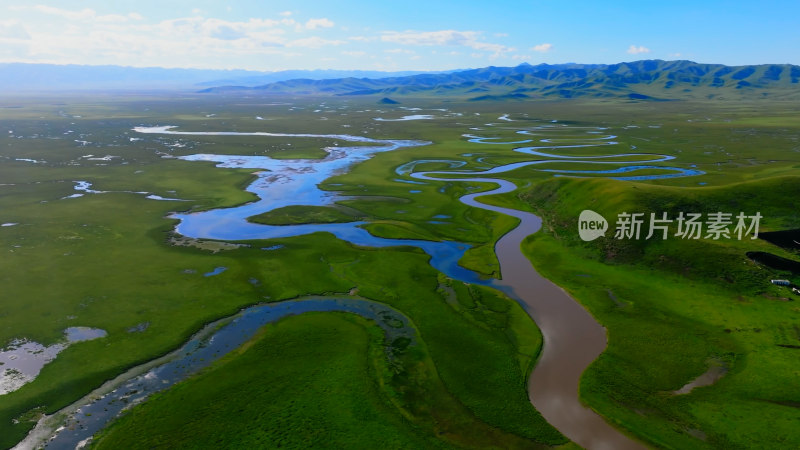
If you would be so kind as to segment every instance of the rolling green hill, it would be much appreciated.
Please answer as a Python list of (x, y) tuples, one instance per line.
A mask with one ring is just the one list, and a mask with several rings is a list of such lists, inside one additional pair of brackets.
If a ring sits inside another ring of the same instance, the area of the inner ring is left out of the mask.
[(377, 79), (363, 78), (346, 78), (319, 80), (303, 79), (288, 80), (255, 87), (233, 86), (212, 87), (199, 92), (208, 93), (248, 92), (257, 95), (325, 95), (348, 96), (446, 96), (477, 101), (507, 99), (618, 98), (637, 100), (677, 100), (682, 99), (747, 100), (764, 98), (786, 100), (800, 99), (800, 66), (785, 64), (738, 66), (727, 66), (719, 64), (704, 64), (687, 61), (642, 60), (609, 65), (599, 64), (520, 65), (515, 67), (491, 67), (439, 74), (425, 74)]

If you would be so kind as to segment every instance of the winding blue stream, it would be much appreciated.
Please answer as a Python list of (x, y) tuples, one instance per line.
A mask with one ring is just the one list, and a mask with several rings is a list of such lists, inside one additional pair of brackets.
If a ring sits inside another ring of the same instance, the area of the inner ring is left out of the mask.
[[(324, 135), (256, 132), (215, 132), (177, 131), (171, 126), (153, 127), (135, 127), (134, 131), (145, 134), (192, 136), (227, 135), (283, 137), (318, 137), (373, 144), (369, 146), (326, 148), (327, 156), (322, 159), (304, 159), (278, 160), (265, 156), (251, 156), (198, 154), (180, 157), (185, 160), (215, 162), (220, 167), (261, 169), (256, 180), (246, 189), (258, 196), (259, 200), (242, 206), (171, 216), (181, 221), (175, 231), (187, 237), (222, 240), (274, 239), (323, 232), (327, 232), (353, 244), (372, 247), (407, 245), (419, 247), (431, 256), (431, 264), (447, 275), (464, 281), (486, 284), (477, 275), (458, 266), (457, 262), (470, 246), (460, 243), (376, 238), (362, 228), (365, 222), (277, 226), (249, 223), (246, 218), (285, 206), (300, 205), (329, 205), (346, 197), (334, 192), (319, 190), (318, 183), (334, 175), (345, 171), (354, 164), (367, 160), (376, 153), (430, 144), (424, 141), (375, 139), (358, 136), (330, 134)], [(400, 177), (414, 174), (417, 165), (425, 163), (445, 163), (451, 169), (440, 174), (445, 176), (458, 175), (481, 176), (503, 173), (525, 167), (555, 162), (593, 164), (614, 164), (623, 166), (612, 170), (593, 170), (536, 169), (556, 174), (573, 176), (625, 174), (639, 170), (658, 169), (668, 173), (611, 177), (624, 180), (645, 180), (700, 175), (703, 171), (667, 166), (653, 166), (649, 164), (675, 159), (673, 156), (647, 153), (627, 153), (587, 156), (562, 155), (555, 152), (559, 149), (617, 145), (612, 134), (600, 135), (604, 128), (576, 127), (550, 124), (516, 132), (537, 137), (543, 143), (555, 140), (546, 133), (582, 130), (589, 135), (558, 138), (572, 142), (564, 145), (545, 145), (514, 148), (515, 152), (548, 158), (507, 164), (480, 171), (461, 171), (451, 170), (467, 165), (466, 161), (443, 159), (414, 160), (397, 167), (395, 171)], [(497, 144), (496, 137), (482, 137), (466, 133), (469, 142)], [(632, 157), (638, 157), (636, 161), (624, 160)]]
[[(551, 162), (614, 165), (618, 168), (593, 170), (539, 169), (560, 176), (594, 175), (625, 180), (648, 180), (701, 175), (702, 171), (671, 166), (657, 166), (651, 164), (673, 160), (674, 156), (648, 153), (625, 153), (585, 156), (559, 154), (559, 150), (618, 145), (613, 134), (603, 134), (604, 128), (576, 127), (552, 124), (516, 132), (533, 138), (519, 141), (501, 141), (496, 137), (465, 136), (471, 143), (516, 145), (531, 143), (538, 139), (539, 145), (514, 148), (516, 152), (544, 158), (507, 164), (482, 170), (458, 171), (467, 161), (444, 159), (426, 159), (412, 161), (395, 168), (396, 174), (417, 180), (491, 182), (499, 185), (495, 190), (462, 196), (461, 201), (471, 206), (490, 210), (518, 218), (521, 224), (498, 240), (495, 249), (504, 280), (481, 280), (477, 274), (457, 265), (468, 246), (460, 243), (388, 239), (372, 236), (361, 227), (365, 222), (318, 225), (313, 224), (282, 227), (249, 224), (246, 217), (288, 205), (325, 205), (345, 197), (320, 190), (315, 186), (335, 170), (341, 170), (378, 152), (428, 144), (416, 141), (380, 140), (331, 135), (324, 137), (380, 144), (375, 147), (345, 147), (327, 150), (329, 156), (321, 160), (276, 161), (265, 157), (231, 157), (215, 155), (194, 155), (183, 159), (217, 161), (224, 167), (251, 167), (269, 170), (247, 189), (259, 195), (260, 201), (242, 207), (173, 216), (182, 220), (177, 231), (191, 237), (230, 240), (276, 238), (325, 231), (354, 244), (375, 247), (405, 245), (418, 246), (431, 256), (430, 264), (449, 277), (467, 282), (491, 285), (504, 291), (520, 302), (542, 331), (544, 344), (539, 360), (529, 379), (528, 390), (531, 401), (547, 420), (570, 439), (587, 448), (640, 449), (641, 445), (611, 426), (592, 410), (582, 405), (578, 396), (579, 379), (584, 369), (604, 351), (607, 345), (605, 329), (584, 309), (561, 289), (538, 274), (520, 250), (522, 239), (541, 228), (541, 219), (533, 214), (484, 204), (478, 201), (478, 197), (515, 191), (517, 186), (506, 180), (484, 177)], [(425, 163), (448, 164), (450, 171), (415, 172), (417, 165)], [(287, 198), (280, 184), (304, 187), (298, 195)], [(581, 130), (590, 136), (551, 137), (550, 133)], [(635, 175), (638, 170), (655, 170), (667, 173)], [(193, 134), (162, 129), (155, 132), (165, 134)], [(302, 181), (297, 181), (309, 172), (315, 174)], [(446, 178), (455, 175), (473, 178)]]
[[(362, 227), (366, 222), (272, 226), (246, 222), (248, 217), (290, 205), (327, 205), (347, 197), (319, 189), (318, 183), (382, 152), (430, 144), (423, 141), (377, 139), (348, 135), (176, 131), (171, 126), (137, 127), (134, 131), (145, 134), (193, 136), (219, 136), (320, 137), (375, 145), (326, 148), (327, 156), (322, 159), (277, 160), (264, 156), (242, 156), (199, 154), (180, 157), (185, 160), (214, 162), (220, 167), (259, 169), (256, 180), (246, 189), (259, 197), (257, 201), (237, 207), (170, 216), (180, 220), (176, 232), (191, 238), (226, 240), (272, 239), (326, 232), (353, 244), (371, 247), (416, 246), (431, 256), (430, 265), (450, 277), (465, 282), (495, 286), (520, 301), (542, 330), (545, 342), (540, 360), (530, 379), (531, 400), (544, 417), (571, 439), (587, 448), (637, 448), (641, 447), (604, 422), (597, 414), (581, 405), (577, 397), (578, 380), (584, 368), (600, 354), (606, 346), (604, 329), (583, 309), (556, 286), (538, 275), (519, 249), (520, 241), (540, 228), (541, 220), (533, 214), (486, 205), (477, 201), (477, 197), (514, 191), (518, 187), (509, 181), (483, 177), (524, 167), (549, 163), (618, 164), (620, 168), (595, 170), (536, 169), (564, 176), (589, 175), (606, 176), (659, 168), (667, 173), (635, 176), (611, 177), (626, 180), (646, 180), (701, 175), (701, 170), (649, 165), (674, 159), (668, 155), (637, 153), (586, 156), (560, 155), (558, 150), (616, 145), (613, 134), (602, 135), (604, 128), (546, 125), (516, 132), (532, 138), (518, 141), (500, 141), (498, 137), (465, 135), (471, 143), (517, 145), (537, 141), (543, 145), (514, 148), (515, 152), (546, 158), (502, 165), (484, 170), (462, 171), (453, 170), (466, 165), (467, 161), (435, 159), (415, 160), (395, 168), (397, 175), (410, 177), (418, 183), (443, 180), (489, 182), (500, 186), (492, 191), (466, 195), (460, 200), (469, 205), (517, 217), (522, 223), (498, 241), (496, 249), (504, 280), (482, 280), (477, 274), (457, 265), (469, 245), (450, 241), (386, 239), (373, 236)], [(417, 339), (406, 317), (385, 305), (358, 299), (314, 298), (250, 307), (231, 319), (224, 319), (210, 326), (225, 325), (211, 335), (208, 327), (166, 359), (143, 374), (132, 377), (98, 399), (89, 396), (73, 405), (68, 425), (59, 428), (47, 447), (70, 448), (92, 436), (125, 407), (175, 383), (245, 342), (263, 325), (284, 316), (309, 311), (347, 311), (375, 320), (384, 330), (388, 339), (400, 335)], [(418, 164), (443, 163), (449, 165), (449, 171), (414, 172)], [(582, 130), (591, 136), (552, 138), (549, 133)], [(39, 436), (47, 430), (51, 416), (38, 422)], [(387, 316), (403, 324), (399, 329), (388, 325)], [(474, 178), (444, 178), (455, 175)]]
[(419, 340), (416, 331), (407, 317), (389, 306), (368, 300), (353, 298), (309, 297), (302, 299), (285, 301), (246, 308), (236, 315), (207, 325), (180, 348), (163, 359), (163, 363), (126, 381), (111, 391), (91, 401), (84, 399), (77, 404), (82, 405), (70, 413), (67, 420), (45, 446), (51, 449), (74, 449), (78, 445), (85, 442), (102, 429), (125, 409), (142, 401), (154, 393), (164, 390), (213, 363), (229, 352), (239, 347), (252, 337), (263, 326), (287, 316), (311, 312), (339, 311), (353, 313), (372, 320), (384, 330), (387, 356), (392, 357), (388, 344), (399, 338), (406, 338), (411, 346)]

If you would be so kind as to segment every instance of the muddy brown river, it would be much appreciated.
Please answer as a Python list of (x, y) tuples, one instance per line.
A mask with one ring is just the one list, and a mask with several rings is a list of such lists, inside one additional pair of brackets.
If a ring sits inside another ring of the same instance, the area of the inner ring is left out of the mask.
[[(541, 219), (534, 214), (485, 204), (477, 201), (478, 197), (515, 191), (518, 187), (506, 180), (477, 178), (453, 180), (497, 183), (501, 186), (492, 191), (466, 195), (460, 200), (468, 205), (520, 218), (520, 224), (497, 242), (495, 248), (503, 279), (497, 284), (518, 300), (541, 330), (544, 342), (539, 359), (528, 381), (529, 399), (546, 420), (568, 438), (587, 449), (642, 449), (647, 448), (610, 425), (600, 416), (580, 402), (578, 390), (582, 372), (605, 350), (607, 343), (606, 330), (581, 306), (562, 289), (539, 274), (520, 250), (523, 239), (541, 229)], [(415, 173), (414, 178), (430, 179), (427, 173)]]

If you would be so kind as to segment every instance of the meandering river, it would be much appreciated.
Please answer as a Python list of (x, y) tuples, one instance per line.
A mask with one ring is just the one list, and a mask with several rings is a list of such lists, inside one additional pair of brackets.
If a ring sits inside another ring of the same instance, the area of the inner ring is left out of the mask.
[[(672, 160), (673, 156), (647, 153), (622, 153), (606, 155), (580, 156), (558, 154), (559, 149), (616, 145), (615, 136), (606, 133), (604, 128), (583, 128), (549, 124), (516, 131), (525, 138), (519, 141), (504, 141), (492, 136), (463, 135), (473, 144), (538, 144), (514, 149), (518, 153), (532, 155), (534, 159), (473, 171), (454, 170), (467, 164), (464, 160), (416, 160), (396, 168), (398, 176), (409, 176), (421, 183), (446, 180), (496, 183), (499, 187), (491, 191), (465, 195), (460, 200), (468, 205), (520, 218), (520, 224), (498, 241), (495, 247), (503, 280), (482, 280), (477, 274), (458, 265), (458, 261), (469, 246), (463, 243), (378, 238), (361, 228), (364, 222), (271, 226), (247, 222), (247, 217), (289, 205), (327, 205), (346, 197), (317, 188), (320, 182), (380, 152), (430, 144), (423, 141), (377, 139), (348, 135), (179, 131), (169, 126), (134, 128), (138, 133), (189, 136), (225, 135), (287, 137), (319, 137), (371, 145), (326, 148), (328, 155), (322, 159), (277, 160), (264, 156), (242, 156), (198, 154), (180, 158), (189, 161), (212, 161), (223, 167), (262, 169), (247, 190), (257, 195), (260, 200), (242, 206), (173, 216), (181, 221), (175, 230), (186, 237), (223, 240), (265, 239), (303, 235), (321, 231), (329, 232), (341, 239), (362, 246), (382, 247), (403, 245), (419, 247), (431, 256), (431, 265), (451, 278), (500, 288), (519, 301), (541, 329), (544, 339), (542, 353), (528, 383), (530, 401), (554, 427), (581, 446), (592, 449), (623, 449), (644, 447), (606, 423), (601, 417), (581, 404), (578, 394), (579, 379), (585, 368), (601, 354), (607, 343), (605, 329), (585, 310), (560, 288), (539, 275), (521, 252), (520, 245), (523, 239), (541, 228), (541, 219), (532, 213), (487, 205), (478, 201), (478, 197), (514, 191), (518, 187), (508, 181), (487, 176), (551, 162), (616, 165), (615, 169), (588, 170), (534, 169), (570, 176), (598, 175), (626, 180), (636, 180), (699, 175), (698, 170), (651, 164)], [(117, 415), (128, 403), (137, 402), (187, 376), (241, 343), (263, 324), (282, 316), (310, 310), (333, 310), (353, 312), (371, 318), (381, 325), (387, 314), (403, 323), (402, 329), (408, 331), (408, 320), (387, 306), (361, 300), (316, 298), (248, 308), (213, 335), (202, 332), (170, 356), (136, 368), (62, 411), (69, 414), (70, 422), (54, 432), (55, 415), (42, 419), (29, 437), (17, 447), (24, 448), (49, 437), (49, 448), (71, 448), (89, 438)], [(416, 172), (416, 166), (428, 162), (443, 162), (450, 165), (451, 171)], [(618, 175), (653, 169), (661, 170), (657, 175)], [(387, 334), (396, 332), (384, 326)], [(448, 178), (454, 175), (470, 178)], [(413, 181), (399, 178), (399, 182)]]
[(131, 369), (58, 413), (43, 418), (25, 440), (14, 448), (31, 449), (43, 444), (48, 448), (70, 450), (84, 446), (98, 432), (123, 411), (143, 401), (152, 394), (166, 389), (203, 369), (249, 340), (263, 326), (287, 316), (316, 311), (338, 311), (356, 314), (372, 320), (383, 329), (386, 341), (390, 343), (399, 338), (406, 338), (411, 345), (419, 339), (409, 319), (400, 312), (387, 305), (363, 299), (342, 296), (337, 298), (331, 297), (310, 297), (249, 307), (232, 317), (224, 318), (207, 325), (177, 350), (161, 358)]
[[(494, 190), (464, 196), (460, 200), (468, 205), (512, 216), (521, 220), (518, 226), (498, 240), (495, 249), (503, 278), (496, 285), (518, 301), (540, 328), (544, 343), (539, 359), (528, 381), (529, 400), (548, 422), (573, 441), (588, 449), (641, 449), (645, 447), (609, 425), (603, 418), (580, 402), (578, 388), (581, 374), (607, 347), (606, 329), (562, 289), (537, 273), (521, 250), (521, 241), (541, 228), (541, 218), (531, 213), (489, 205), (477, 201), (479, 197), (510, 192), (517, 189), (516, 185), (506, 180), (476, 178), (460, 181), (491, 181), (501, 185)], [(435, 173), (415, 173), (414, 178), (427, 179)]]

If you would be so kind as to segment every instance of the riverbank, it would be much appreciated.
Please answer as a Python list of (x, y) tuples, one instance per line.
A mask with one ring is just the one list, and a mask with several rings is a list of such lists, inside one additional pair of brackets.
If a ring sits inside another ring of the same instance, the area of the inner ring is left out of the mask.
[[(671, 211), (669, 204), (698, 211), (717, 211), (732, 207), (744, 211), (762, 211), (761, 231), (797, 227), (796, 211), (782, 199), (800, 189), (798, 178), (781, 177), (711, 189), (668, 189), (638, 184), (633, 187), (607, 180), (552, 180), (526, 192), (522, 196), (535, 210), (544, 212), (544, 229), (524, 241), (522, 250), (535, 267), (581, 302), (609, 331), (609, 349), (587, 370), (580, 384), (580, 398), (602, 414), (656, 445), (684, 448), (781, 447), (800, 438), (794, 425), (800, 415), (791, 405), (797, 393), (787, 388), (795, 377), (795, 351), (778, 345), (799, 341), (792, 328), (798, 313), (796, 302), (768, 282), (779, 275), (748, 260), (746, 252), (755, 248), (781, 254), (781, 249), (758, 239), (684, 240), (671, 236), (665, 240), (619, 241), (601, 238), (588, 244), (578, 238), (576, 217), (586, 207), (612, 218), (620, 211)], [(675, 392), (708, 371), (712, 364), (725, 366), (726, 372), (712, 383), (681, 394)]]
[[(513, 192), (518, 189), (513, 183), (503, 180), (482, 178), (463, 181), (488, 182), (500, 185), (496, 189), (462, 197), (461, 201), (471, 206), (504, 214), (519, 219), (519, 225), (498, 240), (495, 249), (503, 279), (496, 285), (506, 291), (522, 305), (540, 329), (543, 336), (543, 349), (527, 382), (530, 401), (549, 423), (574, 442), (585, 448), (641, 449), (645, 447), (608, 424), (603, 418), (580, 402), (578, 392), (579, 382), (584, 371), (606, 348), (606, 329), (560, 287), (540, 275), (522, 254), (521, 245), (523, 240), (541, 230), (542, 220), (537, 216), (527, 212), (485, 204), (477, 198)], [(414, 178), (431, 180), (430, 173), (417, 173)]]

